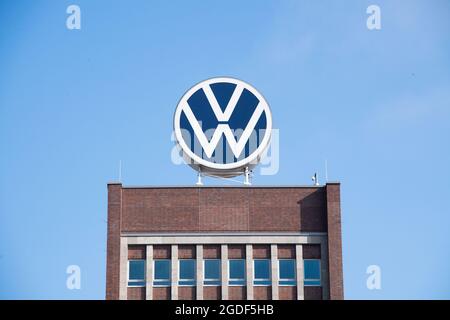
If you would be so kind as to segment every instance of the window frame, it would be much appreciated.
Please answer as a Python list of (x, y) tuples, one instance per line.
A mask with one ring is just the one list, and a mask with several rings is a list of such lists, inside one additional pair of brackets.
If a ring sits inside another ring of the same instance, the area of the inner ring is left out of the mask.
[[(152, 283), (153, 287), (171, 287), (172, 281), (172, 270), (171, 259), (154, 259), (153, 262), (153, 276)], [(158, 262), (159, 261), (168, 261), (169, 263), (169, 278), (167, 279), (162, 280), (160, 279), (156, 279), (156, 262)], [(170, 283), (166, 285), (167, 284), (158, 283), (158, 281), (163, 282), (163, 281), (167, 281)]]
[[(196, 259), (193, 259), (189, 258), (187, 259), (178, 259), (178, 286), (185, 287), (195, 287), (197, 284), (197, 263)], [(181, 278), (181, 265), (182, 261), (193, 261), (194, 265), (194, 275), (193, 273), (194, 278), (193, 279), (189, 279)], [(183, 281), (191, 281), (194, 283), (192, 284), (184, 284), (180, 283)]]
[[(271, 259), (269, 258), (267, 259), (253, 259), (253, 281), (253, 286), (262, 286), (266, 287), (268, 286), (272, 286), (272, 276), (271, 263)], [(255, 262), (258, 261), (268, 261), (269, 263), (269, 272), (268, 279), (260, 278), (256, 278), (255, 273), (256, 269), (255, 266)], [(267, 284), (255, 283), (255, 281), (266, 281), (267, 279), (269, 283)]]
[[(146, 287), (146, 259), (129, 259), (127, 263), (127, 287)], [(138, 279), (130, 279), (130, 263), (135, 261), (143, 261), (144, 263), (144, 273), (143, 278), (142, 280)], [(138, 283), (144, 283), (142, 284), (136, 284)]]
[[(278, 285), (281, 286), (286, 286), (290, 287), (298, 285), (297, 284), (297, 276), (296, 263), (296, 259), (292, 259), (287, 258), (283, 259), (278, 259)], [(293, 261), (294, 263), (294, 278), (281, 278), (281, 273), (280, 262), (283, 261)], [(280, 283), (283, 281), (290, 281), (294, 283), (292, 284)]]
[[(229, 259), (227, 260), (228, 276), (228, 286), (234, 286), (241, 287), (246, 286), (247, 276), (247, 272), (246, 259)], [(244, 278), (240, 279), (241, 278), (231, 278), (230, 275), (231, 274), (230, 269), (230, 262), (232, 261), (244, 261)], [(232, 281), (243, 281), (243, 283), (241, 284), (233, 284), (229, 283)]]
[[(322, 270), (321, 259), (304, 259), (303, 262), (303, 270), (304, 276), (303, 278), (304, 286), (315, 287), (321, 287), (322, 285)], [(319, 265), (319, 278), (317, 279), (306, 279), (305, 271), (306, 271), (305, 265), (305, 261), (318, 261)], [(318, 284), (307, 284), (307, 281), (317, 281), (320, 283)]]
[[(203, 259), (203, 286), (221, 286), (222, 284), (222, 260), (219, 258), (213, 258), (211, 259)], [(219, 261), (219, 278), (215, 279), (209, 278), (211, 279), (207, 279), (206, 276), (206, 261)], [(207, 283), (207, 281), (214, 281), (217, 283)]]

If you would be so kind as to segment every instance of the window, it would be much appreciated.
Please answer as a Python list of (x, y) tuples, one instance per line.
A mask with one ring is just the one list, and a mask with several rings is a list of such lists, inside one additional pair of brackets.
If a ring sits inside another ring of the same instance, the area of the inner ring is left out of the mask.
[(296, 285), (296, 261), (293, 259), (280, 259), (279, 262), (279, 285), (291, 286)]
[(179, 285), (182, 286), (195, 286), (196, 284), (196, 263), (195, 259), (183, 259), (179, 260)]
[(128, 265), (128, 286), (134, 286), (138, 287), (141, 286), (145, 286), (146, 282), (145, 275), (145, 260), (129, 260)]
[(321, 284), (321, 279), (320, 260), (318, 259), (307, 259), (309, 260), (304, 260), (304, 285), (307, 286), (320, 286)]
[(254, 260), (254, 285), (271, 285), (270, 259), (256, 259), (258, 260)]
[(220, 285), (221, 283), (221, 260), (219, 259), (205, 259), (204, 262), (204, 284), (207, 285)]
[(246, 285), (246, 276), (245, 259), (230, 259), (229, 262), (229, 285), (233, 285), (238, 286)]
[(156, 286), (170, 286), (171, 284), (171, 261), (169, 260), (163, 259), (165, 260), (160, 259), (162, 260), (155, 260), (154, 263), (154, 276), (153, 285)]

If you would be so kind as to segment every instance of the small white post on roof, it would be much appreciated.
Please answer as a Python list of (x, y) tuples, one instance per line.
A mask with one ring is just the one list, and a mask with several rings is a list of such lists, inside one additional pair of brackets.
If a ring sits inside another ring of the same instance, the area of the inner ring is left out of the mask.
[(248, 167), (245, 167), (245, 177), (244, 184), (247, 185), (251, 185), (250, 178), (250, 171)]

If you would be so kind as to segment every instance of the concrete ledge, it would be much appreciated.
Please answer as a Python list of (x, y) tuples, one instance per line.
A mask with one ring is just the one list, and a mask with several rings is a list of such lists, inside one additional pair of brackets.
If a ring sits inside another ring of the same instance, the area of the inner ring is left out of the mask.
[(171, 236), (165, 237), (157, 236), (129, 237), (123, 236), (122, 239), (127, 239), (128, 244), (136, 245), (139, 244), (143, 245), (154, 244), (196, 244), (194, 245), (203, 244), (320, 244), (327, 241), (327, 236), (251, 236), (224, 236), (210, 237), (206, 235), (199, 235), (193, 236)]
[(205, 236), (209, 237), (232, 236), (268, 236), (272, 237), (277, 236), (325, 236), (328, 234), (325, 232), (247, 232), (244, 231), (240, 232), (159, 232), (155, 233), (151, 232), (122, 232), (121, 235), (123, 237), (205, 237)]

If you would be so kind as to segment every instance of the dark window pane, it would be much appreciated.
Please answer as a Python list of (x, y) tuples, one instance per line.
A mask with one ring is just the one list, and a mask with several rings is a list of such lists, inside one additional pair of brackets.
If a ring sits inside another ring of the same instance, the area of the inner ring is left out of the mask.
[(305, 260), (304, 263), (304, 270), (305, 280), (312, 279), (316, 280), (320, 279), (320, 260), (316, 259), (314, 260)]
[(154, 264), (155, 266), (155, 277), (154, 275), (155, 280), (167, 280), (171, 278), (170, 276), (171, 270), (171, 261), (169, 260), (155, 260)]
[(270, 260), (266, 259), (262, 259), (260, 260), (254, 260), (254, 271), (255, 279), (270, 279)]
[(129, 280), (145, 280), (145, 260), (131, 260), (133, 261), (129, 261)]
[(280, 280), (279, 283), (281, 285), (289, 286), (293, 286), (296, 285), (296, 281), (294, 280)]
[(232, 279), (236, 279), (234, 280), (241, 279), (245, 279), (245, 260), (241, 259), (231, 259), (233, 260), (229, 260), (229, 273), (230, 271), (229, 278)]
[[(179, 266), (180, 267), (179, 274), (180, 282), (179, 280), (180, 285), (194, 285), (195, 283), (196, 265), (196, 261), (193, 259), (185, 259), (181, 260), (178, 261), (180, 261)], [(184, 280), (190, 280), (188, 281), (182, 281)]]
[(319, 286), (321, 285), (321, 281), (319, 280), (305, 280), (304, 283), (305, 286)]
[(221, 261), (217, 259), (207, 259), (209, 260), (205, 260), (204, 265), (205, 271), (204, 269), (205, 275), (205, 280), (212, 279), (220, 279), (221, 277)]
[(296, 267), (295, 262), (296, 261), (292, 259), (286, 260), (282, 259), (284, 260), (279, 260), (279, 278), (282, 279), (295, 279), (296, 272), (295, 271)]

